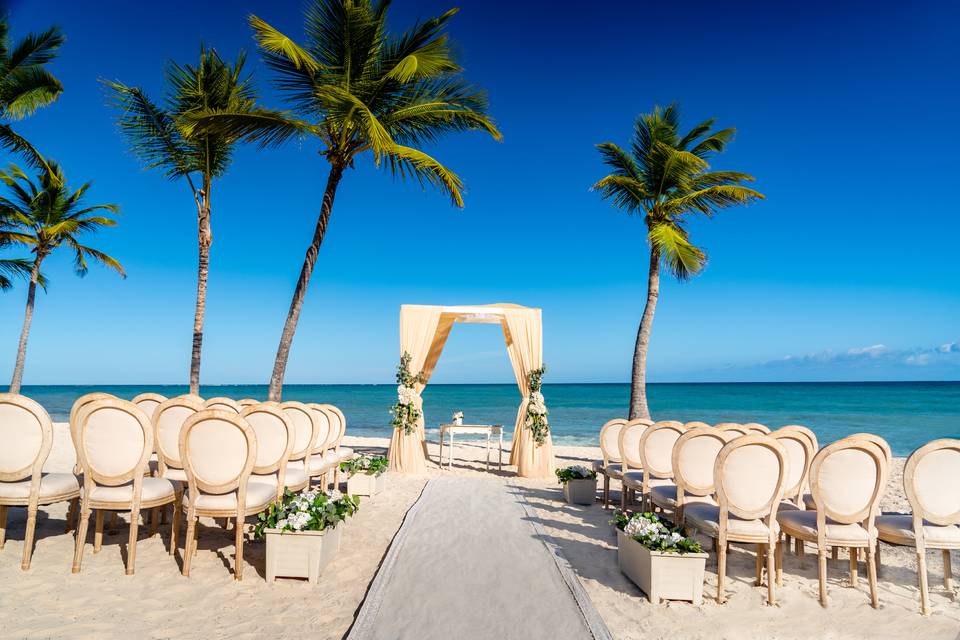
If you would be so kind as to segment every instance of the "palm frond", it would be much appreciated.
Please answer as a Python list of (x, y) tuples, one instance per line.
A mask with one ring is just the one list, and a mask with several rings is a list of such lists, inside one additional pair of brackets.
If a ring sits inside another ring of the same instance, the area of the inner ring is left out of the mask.
[(20, 120), (32, 114), (37, 110), (55, 101), (63, 91), (60, 81), (44, 68), (37, 66), (29, 66), (15, 69), (5, 75), (0, 86), (0, 105), (2, 105), (2, 116), (11, 120)]
[(59, 49), (65, 41), (65, 37), (58, 27), (54, 26), (38, 34), (28, 34), (10, 51), (7, 60), (7, 69), (14, 69), (47, 64), (55, 58)]
[(122, 278), (126, 278), (126, 272), (118, 261), (112, 257), (100, 251), (87, 246), (81, 245), (71, 238), (68, 242), (74, 252), (74, 260), (75, 272), (82, 277), (88, 273), (89, 268), (87, 262), (87, 258), (91, 259), (112, 270), (118, 273)]
[(647, 203), (652, 199), (641, 182), (627, 176), (613, 174), (606, 176), (595, 184), (591, 189), (600, 192), (602, 198), (611, 200), (614, 206), (631, 214), (645, 211)]
[(183, 132), (189, 137), (203, 136), (210, 134), (226, 135), (235, 140), (242, 140), (257, 144), (262, 147), (278, 146), (292, 139), (318, 133), (318, 128), (307, 122), (294, 118), (290, 113), (259, 108), (241, 112), (213, 111), (198, 111), (187, 116), (181, 125)]
[(38, 169), (45, 170), (49, 170), (44, 157), (31, 143), (17, 133), (8, 124), (0, 124), (0, 148), (13, 153), (19, 156), (32, 166)]
[(413, 177), (417, 179), (421, 185), (428, 183), (450, 196), (452, 204), (461, 209), (464, 205), (462, 194), (463, 184), (459, 177), (432, 157), (419, 150), (399, 145), (391, 145), (386, 154), (387, 164), (393, 174), (402, 178)]
[(652, 248), (664, 261), (671, 272), (678, 280), (685, 281), (702, 270), (706, 263), (706, 255), (702, 250), (691, 243), (685, 230), (677, 225), (670, 223), (660, 223), (652, 226), (647, 234)]

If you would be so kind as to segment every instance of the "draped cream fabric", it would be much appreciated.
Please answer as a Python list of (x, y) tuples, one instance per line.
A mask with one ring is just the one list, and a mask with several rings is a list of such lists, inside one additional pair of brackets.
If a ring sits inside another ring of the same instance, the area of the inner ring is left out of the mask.
[(554, 461), (552, 449), (552, 440), (549, 433), (545, 442), (541, 446), (536, 444), (530, 431), (526, 426), (526, 412), (530, 390), (527, 375), (529, 371), (540, 368), (543, 364), (542, 351), (542, 328), (541, 313), (540, 309), (507, 308), (503, 309), (503, 325), (509, 356), (522, 398), (515, 425), (511, 453), (511, 464), (516, 464), (520, 477), (551, 478), (554, 473)]
[[(401, 310), (400, 347), (401, 355), (405, 352), (411, 355), (410, 372), (416, 376), (423, 368), (435, 339), (443, 307), (420, 305), (402, 305)], [(421, 416), (413, 432), (407, 435), (402, 429), (395, 429), (391, 437), (389, 453), (389, 468), (393, 471), (416, 474), (425, 473), (425, 445), (424, 422), (422, 414), (422, 400), (418, 396), (416, 405), (421, 411)], [(418, 393), (422, 392), (424, 384), (414, 385)]]
[[(542, 340), (541, 311), (510, 304), (496, 304), (464, 307), (449, 307), (418, 305), (401, 305), (400, 350), (411, 355), (410, 369), (412, 374), (423, 373), (423, 381), (415, 386), (418, 394), (423, 390), (437, 363), (454, 324), (458, 322), (500, 324), (504, 332), (508, 353), (522, 398), (516, 419), (510, 462), (518, 466), (518, 475), (527, 477), (548, 478), (553, 477), (554, 461), (550, 436), (542, 446), (536, 446), (525, 422), (529, 390), (527, 372), (542, 366)], [(395, 429), (390, 442), (390, 469), (404, 473), (421, 473), (425, 471), (425, 460), (427, 456), (422, 409), (422, 399), (418, 396), (417, 403), (421, 416), (414, 432), (408, 435)]]

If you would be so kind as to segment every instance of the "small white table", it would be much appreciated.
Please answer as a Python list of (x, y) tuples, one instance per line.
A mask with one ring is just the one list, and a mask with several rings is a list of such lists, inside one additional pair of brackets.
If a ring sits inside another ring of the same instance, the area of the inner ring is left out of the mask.
[(490, 452), (491, 436), (498, 435), (498, 470), (502, 470), (503, 436), (503, 425), (440, 424), (440, 466), (442, 470), (443, 459), (444, 439), (445, 435), (449, 433), (449, 440), (448, 469), (452, 469), (454, 434), (473, 434), (486, 435), (486, 470), (490, 469)]

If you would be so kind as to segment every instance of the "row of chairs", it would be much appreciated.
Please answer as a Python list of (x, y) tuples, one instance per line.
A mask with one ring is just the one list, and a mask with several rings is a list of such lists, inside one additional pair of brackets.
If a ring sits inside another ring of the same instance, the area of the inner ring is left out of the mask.
[(166, 397), (144, 393), (129, 402), (100, 392), (78, 398), (71, 411), (69, 428), (78, 459), (73, 473), (46, 473), (42, 471), (53, 444), (53, 425), (44, 407), (24, 396), (0, 393), (0, 440), (5, 444), (0, 458), (0, 549), (5, 538), (7, 511), (10, 506), (27, 506), (27, 521), (21, 569), (30, 568), (38, 508), (69, 500), (66, 530), (77, 527), (72, 572), (80, 572), (90, 515), (95, 512), (94, 554), (101, 550), (105, 513), (131, 512), (126, 572), (133, 575), (140, 514), (153, 510), (151, 533), (156, 534), (162, 509), (173, 505), (169, 554), (175, 553), (181, 511), (188, 518), (183, 560), (183, 575), (189, 575), (191, 559), (196, 550), (199, 516), (236, 520), (236, 548), (235, 579), (242, 579), (242, 560), (245, 517), (261, 512), (286, 489), (301, 490), (316, 478), (325, 490), (331, 470), (336, 487), (340, 462), (353, 456), (352, 450), (339, 446), (347, 426), (342, 411), (331, 405), (214, 398), (206, 401), (196, 396)]
[(803, 426), (791, 425), (770, 433), (763, 425), (715, 425), (663, 422), (639, 426), (623, 421), (604, 426), (608, 447), (612, 430), (616, 433), (621, 463), (605, 462), (598, 465), (606, 477), (620, 477), (626, 493), (640, 491), (642, 506), (671, 513), (677, 523), (712, 538), (718, 554), (718, 602), (723, 602), (727, 542), (757, 544), (756, 584), (761, 584), (765, 554), (769, 603), (774, 603), (774, 582), (782, 584), (782, 548), (796, 538), (798, 555), (802, 554), (804, 541), (817, 545), (821, 605), (827, 606), (826, 555), (831, 548), (835, 559), (840, 546), (850, 550), (850, 584), (856, 587), (858, 550), (865, 552), (873, 607), (879, 606), (876, 578), (880, 560), (879, 541), (916, 548), (922, 614), (929, 614), (925, 550), (942, 549), (945, 588), (952, 591), (951, 550), (960, 548), (960, 486), (955, 480), (960, 474), (960, 440), (940, 439), (920, 447), (909, 457), (904, 470), (904, 488), (913, 514), (881, 514), (880, 505), (892, 463), (892, 451), (884, 439), (872, 434), (854, 434), (819, 450), (814, 433)]

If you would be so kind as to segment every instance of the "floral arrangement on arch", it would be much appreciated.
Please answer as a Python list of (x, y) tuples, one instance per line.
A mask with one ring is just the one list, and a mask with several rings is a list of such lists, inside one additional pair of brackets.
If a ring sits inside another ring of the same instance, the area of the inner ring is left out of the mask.
[(345, 495), (336, 490), (325, 492), (316, 487), (295, 493), (287, 489), (281, 499), (271, 504), (268, 509), (258, 515), (258, 520), (254, 529), (254, 538), (260, 539), (264, 538), (266, 529), (276, 529), (282, 532), (321, 531), (335, 526), (355, 514), (359, 506), (359, 497)]
[(390, 410), (393, 416), (392, 426), (397, 429), (402, 429), (407, 436), (413, 432), (421, 415), (421, 411), (417, 405), (418, 394), (415, 385), (424, 383), (423, 372), (413, 375), (410, 370), (410, 364), (413, 357), (405, 350), (400, 359), (396, 376), (398, 397), (397, 401)]
[(631, 517), (617, 510), (611, 523), (631, 538), (652, 551), (683, 554), (688, 553), (702, 553), (701, 545), (692, 538), (687, 537), (682, 530), (661, 519), (655, 514), (650, 512), (642, 513), (634, 513)]
[(528, 382), (530, 390), (527, 407), (526, 426), (530, 431), (537, 446), (542, 446), (546, 441), (549, 431), (547, 420), (548, 411), (546, 407), (544, 398), (541, 392), (542, 384), (542, 377), (546, 371), (546, 365), (533, 370), (528, 373)]

